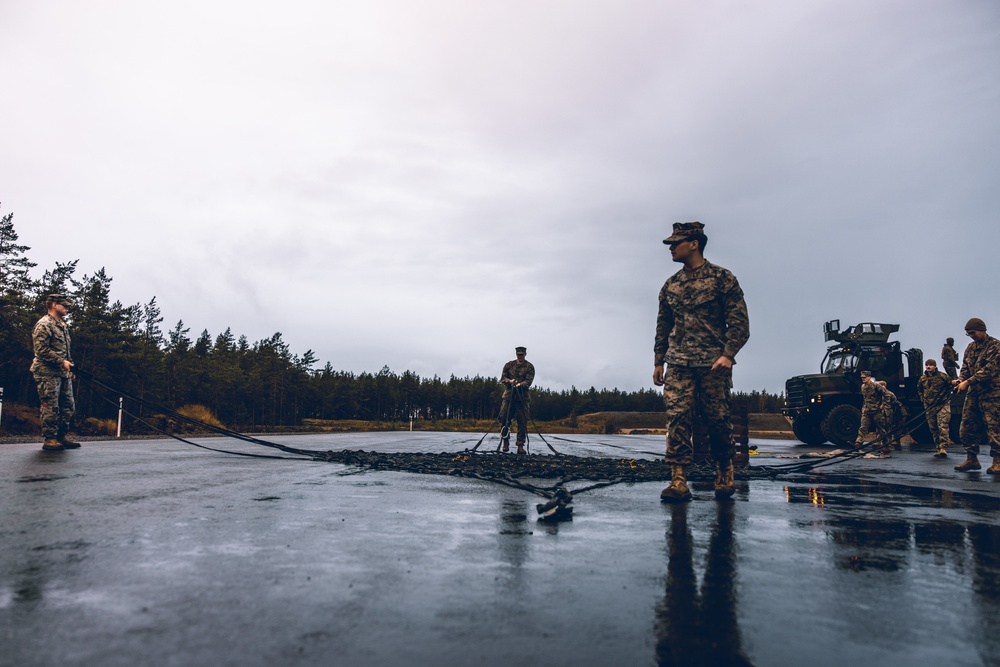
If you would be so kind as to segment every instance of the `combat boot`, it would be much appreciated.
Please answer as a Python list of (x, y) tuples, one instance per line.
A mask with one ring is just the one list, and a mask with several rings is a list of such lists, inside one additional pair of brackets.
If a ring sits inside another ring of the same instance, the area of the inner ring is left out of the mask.
[(516, 454), (519, 455), (525, 455), (526, 453), (525, 447), (522, 445), (518, 444)]
[(933, 456), (935, 458), (947, 458), (947, 449), (943, 446), (939, 446), (937, 450)]
[(986, 470), (987, 474), (1000, 474), (1000, 456), (993, 456), (992, 458), (993, 464)]
[(66, 449), (66, 447), (56, 439), (52, 438), (47, 438), (44, 442), (42, 448), (43, 451), (62, 451)]
[(692, 500), (692, 495), (687, 485), (684, 466), (679, 465), (672, 465), (672, 477), (670, 485), (661, 492), (661, 502), (668, 502), (675, 503), (688, 502)]
[(981, 466), (979, 462), (976, 454), (968, 453), (966, 461), (954, 467), (955, 471), (961, 471), (980, 470)]
[(58, 438), (58, 442), (66, 449), (73, 449), (80, 448), (81, 444), (77, 442), (69, 440), (66, 436), (61, 436), (63, 437)]
[(509, 452), (510, 448), (510, 445), (509, 438), (502, 438), (502, 452)]
[(717, 499), (723, 499), (732, 497), (735, 492), (734, 469), (734, 465), (732, 459), (718, 462), (718, 467), (717, 476), (714, 483), (714, 491)]

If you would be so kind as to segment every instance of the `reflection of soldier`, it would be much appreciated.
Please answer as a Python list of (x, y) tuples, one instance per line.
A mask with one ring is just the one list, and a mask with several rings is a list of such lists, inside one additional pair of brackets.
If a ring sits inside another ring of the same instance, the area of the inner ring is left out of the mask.
[(958, 377), (958, 370), (959, 366), (957, 353), (953, 346), (954, 344), (954, 338), (948, 337), (942, 349), (941, 355), (944, 368), (947, 375), (954, 379)]
[(926, 420), (936, 447), (935, 458), (947, 458), (947, 449), (951, 444), (949, 429), (951, 413), (950, 399), (951, 391), (951, 384), (948, 375), (938, 370), (935, 359), (928, 359), (925, 363), (925, 373), (918, 379), (917, 390), (924, 407)]
[(505, 386), (500, 414), (501, 423), (502, 451), (509, 452), (509, 431), (512, 415), (516, 421), (517, 427), (516, 443), (518, 454), (525, 454), (524, 447), (527, 435), (527, 422), (529, 415), (529, 398), (528, 389), (532, 384), (535, 373), (533, 365), (525, 359), (526, 353), (526, 347), (515, 347), (516, 360), (510, 361), (504, 365), (500, 380)]
[(901, 439), (901, 428), (906, 416), (906, 412), (902, 404), (893, 392), (887, 388), (885, 380), (878, 382), (886, 391), (887, 396), (883, 409), (883, 416), (887, 439), (886, 446), (887, 450), (890, 445), (897, 450), (901, 450), (900, 437)]
[(670, 502), (686, 502), (692, 498), (687, 486), (685, 467), (693, 462), (692, 430), (693, 415), (696, 411), (705, 422), (712, 454), (718, 465), (715, 492), (717, 497), (730, 497), (735, 491), (732, 459), (735, 451), (730, 421), (731, 407), (732, 369), (736, 355), (749, 339), (749, 319), (742, 289), (732, 272), (705, 261), (703, 254), (707, 241), (701, 222), (674, 223), (672, 235), (663, 241), (670, 246), (672, 261), (684, 264), (683, 268), (668, 279), (660, 292), (654, 351), (654, 385), (664, 386), (667, 426), (667, 447), (665, 460), (672, 465), (672, 482), (661, 494), (661, 499)]
[(888, 391), (884, 386), (873, 380), (870, 371), (861, 371), (863, 403), (861, 421), (854, 447), (858, 449), (862, 447), (865, 434), (871, 431), (872, 425), (876, 427), (876, 442), (882, 442), (884, 451), (886, 433), (883, 412), (888, 399)]
[(38, 320), (32, 332), (34, 358), (30, 369), (35, 379), (41, 405), (40, 414), (42, 433), (44, 439), (43, 450), (56, 451), (80, 447), (79, 443), (68, 440), (66, 436), (75, 410), (71, 369), (73, 365), (71, 354), (71, 338), (64, 319), (72, 302), (63, 294), (50, 294), (46, 300), (47, 313)]
[(987, 472), (991, 474), (1000, 474), (1000, 341), (988, 335), (985, 323), (980, 318), (971, 318), (966, 325), (966, 334), (972, 338), (963, 355), (963, 362), (959, 378), (953, 381), (959, 392), (968, 390), (963, 409), (960, 436), (967, 453), (967, 460), (954, 468), (960, 471), (981, 469), (977, 456), (981, 445), (990, 444), (993, 462)]
[(741, 638), (737, 621), (735, 575), (736, 560), (733, 527), (734, 520), (732, 503), (719, 503), (717, 507), (717, 519), (711, 535), (700, 594), (693, 564), (693, 540), (687, 524), (687, 505), (672, 506), (671, 523), (666, 537), (669, 559), (664, 603), (657, 609), (656, 636), (656, 665), (690, 665), (747, 666), (751, 664), (741, 649)]

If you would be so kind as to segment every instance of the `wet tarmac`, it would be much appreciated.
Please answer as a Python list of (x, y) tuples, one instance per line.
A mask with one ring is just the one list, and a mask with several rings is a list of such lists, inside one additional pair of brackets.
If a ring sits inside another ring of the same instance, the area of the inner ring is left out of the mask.
[[(81, 450), (43, 454), (35, 443), (0, 445), (0, 664), (5, 665), (608, 665), (998, 665), (1000, 661), (1000, 483), (983, 472), (956, 474), (959, 451), (943, 462), (924, 451), (903, 451), (886, 460), (850, 461), (811, 475), (742, 481), (733, 502), (715, 502), (709, 482), (694, 483), (695, 502), (677, 508), (659, 504), (660, 482), (612, 485), (576, 495), (574, 521), (549, 525), (537, 521), (537, 495), (480, 480), (390, 471), (363, 471), (335, 463), (244, 458), (197, 449), (171, 440), (85, 443)], [(374, 433), (274, 438), (297, 448), (426, 452), (461, 451), (479, 439), (462, 433)], [(662, 436), (571, 436), (582, 443), (554, 443), (566, 454), (643, 458), (662, 448)], [(788, 441), (753, 440), (761, 453), (751, 459), (754, 466), (784, 463), (773, 456), (818, 450)]]

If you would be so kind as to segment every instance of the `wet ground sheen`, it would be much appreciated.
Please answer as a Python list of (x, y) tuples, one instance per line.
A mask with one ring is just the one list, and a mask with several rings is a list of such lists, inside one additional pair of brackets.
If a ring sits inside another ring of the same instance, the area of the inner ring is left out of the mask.
[[(740, 481), (733, 502), (715, 502), (709, 482), (694, 482), (695, 502), (675, 508), (658, 503), (662, 482), (619, 484), (576, 495), (574, 521), (550, 525), (537, 522), (536, 494), (476, 479), (357, 468), (338, 463), (240, 458), (167, 441), (86, 442), (81, 450), (43, 454), (34, 443), (0, 445), (0, 665), (688, 665), (1000, 665), (1000, 481), (981, 473), (955, 473), (958, 451), (945, 461), (933, 460), (929, 451), (903, 451), (886, 460), (852, 461), (809, 475)], [(284, 437), (275, 440), (302, 449), (459, 453), (479, 440), (475, 435), (442, 433), (371, 433)], [(552, 442), (567, 455), (640, 458), (662, 449), (662, 436), (572, 436), (578, 443)], [(785, 441), (758, 440), (754, 467), (786, 462), (773, 457), (817, 450)], [(204, 443), (258, 453), (259, 449), (211, 439)]]

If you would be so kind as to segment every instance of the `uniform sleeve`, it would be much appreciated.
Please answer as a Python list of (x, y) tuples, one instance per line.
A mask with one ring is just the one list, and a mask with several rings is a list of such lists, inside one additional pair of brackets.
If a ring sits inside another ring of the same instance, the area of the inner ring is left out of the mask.
[(669, 347), (669, 337), (674, 325), (674, 316), (667, 298), (667, 288), (665, 284), (659, 295), (659, 307), (656, 325), (656, 331), (654, 341), (654, 366), (660, 366), (664, 364), (664, 360)]
[(725, 293), (724, 304), (726, 320), (726, 341), (723, 351), (723, 355), (732, 358), (741, 350), (748, 340), (750, 335), (749, 318), (744, 294), (737, 280), (734, 276), (732, 287)]
[(978, 368), (974, 373), (970, 373), (968, 380), (970, 385), (975, 384), (992, 379), (1000, 379), (1000, 342), (995, 339), (990, 339), (988, 345), (982, 352), (978, 360)]
[(959, 380), (963, 381), (965, 380), (969, 380), (971, 375), (973, 374), (971, 361), (973, 347), (976, 343), (972, 342), (967, 346), (963, 354), (963, 362), (959, 374)]
[(924, 400), (925, 386), (927, 384), (926, 375), (922, 375), (918, 380), (917, 385), (917, 391), (919, 399), (922, 401)]
[(512, 362), (507, 362), (503, 367), (500, 380), (503, 382), (506, 380), (512, 380), (513, 378), (511, 371)]
[(535, 370), (533, 364), (529, 363), (523, 381), (523, 382), (526, 387), (530, 387), (532, 385), (535, 375)]

